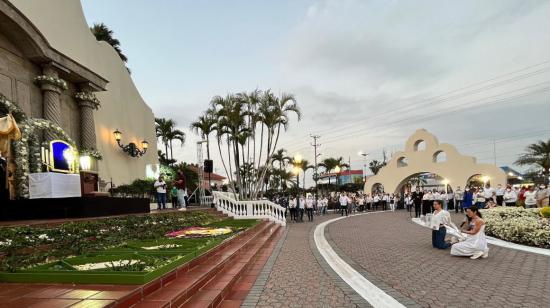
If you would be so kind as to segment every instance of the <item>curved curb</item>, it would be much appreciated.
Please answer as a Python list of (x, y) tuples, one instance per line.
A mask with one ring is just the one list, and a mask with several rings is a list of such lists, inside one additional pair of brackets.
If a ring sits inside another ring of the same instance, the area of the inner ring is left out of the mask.
[[(542, 248), (528, 246), (514, 243), (503, 240), (488, 236), (486, 236), (487, 240), (489, 244), (501, 247), (522, 251), (541, 255), (550, 256), (550, 249), (546, 249)], [(412, 218), (411, 221), (423, 227), (427, 227), (417, 218)]]
[[(333, 249), (325, 237), (325, 229), (328, 224), (349, 217), (339, 217), (324, 222), (316, 226), (314, 232), (314, 239), (316, 247), (321, 255), (329, 265), (338, 275), (343, 280), (356, 292), (364, 299), (375, 307), (405, 307), (405, 306), (372, 283), (342, 259)], [(350, 217), (370, 214), (372, 213), (365, 213), (349, 216)]]

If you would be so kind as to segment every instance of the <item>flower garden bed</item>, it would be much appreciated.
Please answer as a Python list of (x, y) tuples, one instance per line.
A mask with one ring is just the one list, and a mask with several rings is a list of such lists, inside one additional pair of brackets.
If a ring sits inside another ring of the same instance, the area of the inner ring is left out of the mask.
[[(18, 227), (0, 229), (0, 281), (15, 282), (97, 283), (122, 284), (144, 284), (170, 271), (210, 250), (238, 232), (256, 225), (257, 220), (239, 220), (221, 219), (207, 213), (196, 211), (125, 217), (65, 224), (51, 228)], [(194, 234), (177, 237), (168, 236), (176, 231), (201, 229), (197, 227), (208, 228), (206, 233), (199, 237)]]
[(503, 240), (525, 245), (544, 248), (550, 248), (550, 219), (542, 217), (540, 213), (540, 209), (525, 209), (521, 207), (498, 207), (496, 208), (483, 210), (482, 214), (486, 224), (486, 234)]

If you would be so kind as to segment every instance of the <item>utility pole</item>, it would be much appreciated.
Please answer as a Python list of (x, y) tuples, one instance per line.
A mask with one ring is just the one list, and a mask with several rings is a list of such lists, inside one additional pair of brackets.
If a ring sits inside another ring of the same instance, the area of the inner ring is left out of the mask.
[(493, 137), (493, 149), (494, 163), (495, 167), (497, 164), (496, 159), (497, 161), (496, 150), (496, 141)]
[(320, 154), (317, 153), (317, 149), (321, 144), (318, 143), (318, 139), (322, 136), (318, 135), (314, 135), (310, 134), (310, 137), (313, 138), (313, 144), (311, 144), (314, 148), (314, 173), (313, 178), (315, 182), (315, 199), (317, 203), (318, 197), (317, 184), (319, 177), (318, 170), (318, 166), (317, 159)]

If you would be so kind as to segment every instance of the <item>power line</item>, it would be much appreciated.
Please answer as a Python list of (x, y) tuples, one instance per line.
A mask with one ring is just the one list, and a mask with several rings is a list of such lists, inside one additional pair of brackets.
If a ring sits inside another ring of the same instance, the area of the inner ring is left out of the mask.
[[(545, 64), (550, 63), (550, 59), (549, 60), (508, 73), (483, 81), (474, 83), (464, 87), (457, 89), (432, 97), (424, 99), (415, 103), (408, 104), (405, 108), (400, 109), (400, 111), (414, 109), (424, 105), (433, 105), (432, 101), (438, 98), (444, 97), (450, 94), (454, 93), (493, 81), (494, 81), (506, 76), (515, 74)], [(455, 99), (459, 99), (471, 94), (475, 94), (481, 92), (481, 90), (489, 90), (506, 84), (511, 82), (515, 82), (536, 75), (549, 71), (550, 67), (546, 67), (533, 72), (531, 72), (495, 83), (487, 85), (483, 87), (452, 97), (441, 100), (440, 103)], [(341, 127), (342, 128), (352, 127), (365, 120), (359, 120), (357, 121), (353, 121)], [(393, 112), (393, 109), (379, 114), (374, 117), (379, 117)], [(321, 130), (321, 132), (331, 133), (330, 129)], [(298, 139), (292, 142), (300, 142)], [(389, 104), (391, 105), (395, 105), (399, 103)], [(303, 139), (305, 137), (299, 137)]]
[[(486, 98), (476, 100), (462, 104), (455, 105), (453, 109), (442, 111), (444, 112), (434, 113), (423, 117), (422, 116), (413, 118), (417, 121), (423, 120), (426, 121), (433, 120), (436, 116), (437, 118), (452, 114), (456, 114), (457, 112), (464, 111), (464, 107), (468, 107), (485, 99)], [(513, 96), (501, 98), (496, 100), (485, 103), (484, 105), (478, 107), (485, 107), (493, 105), (498, 103), (502, 103), (510, 100), (525, 97), (534, 94), (543, 92), (550, 91), (550, 87), (545, 87), (547, 88), (542, 88), (529, 92)], [(342, 137), (346, 137), (348, 139), (357, 135), (365, 133), (365, 129), (361, 129), (354, 132), (350, 132), (343, 134), (334, 136), (330, 139), (324, 142), (326, 143), (330, 143), (343, 140)], [(410, 125), (409, 123), (399, 125), (396, 123), (403, 122), (406, 118), (402, 118), (394, 121), (385, 123), (382, 127), (391, 126), (390, 132), (393, 131), (399, 127)], [(501, 95), (523, 90), (537, 86), (544, 83), (540, 83), (535, 85), (498, 94), (491, 97), (501, 96)], [(376, 127), (380, 129), (380, 126)]]

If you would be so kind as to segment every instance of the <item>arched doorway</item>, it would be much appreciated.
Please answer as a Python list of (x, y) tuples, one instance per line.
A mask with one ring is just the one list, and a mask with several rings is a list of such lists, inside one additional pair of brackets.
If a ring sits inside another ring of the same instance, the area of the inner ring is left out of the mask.
[(409, 176), (404, 179), (398, 184), (397, 191), (400, 195), (404, 195), (413, 191), (419, 186), (422, 190), (435, 190), (439, 192), (452, 192), (453, 190), (447, 179), (440, 175), (435, 173), (427, 172), (419, 172), (421, 173), (416, 173)]
[(478, 188), (482, 188), (486, 186), (487, 184), (491, 185), (491, 179), (488, 175), (480, 174), (475, 174), (471, 176), (467, 179), (466, 185), (467, 187)]
[(372, 195), (385, 192), (384, 191), (384, 186), (380, 183), (376, 183), (372, 186), (371, 195)]

